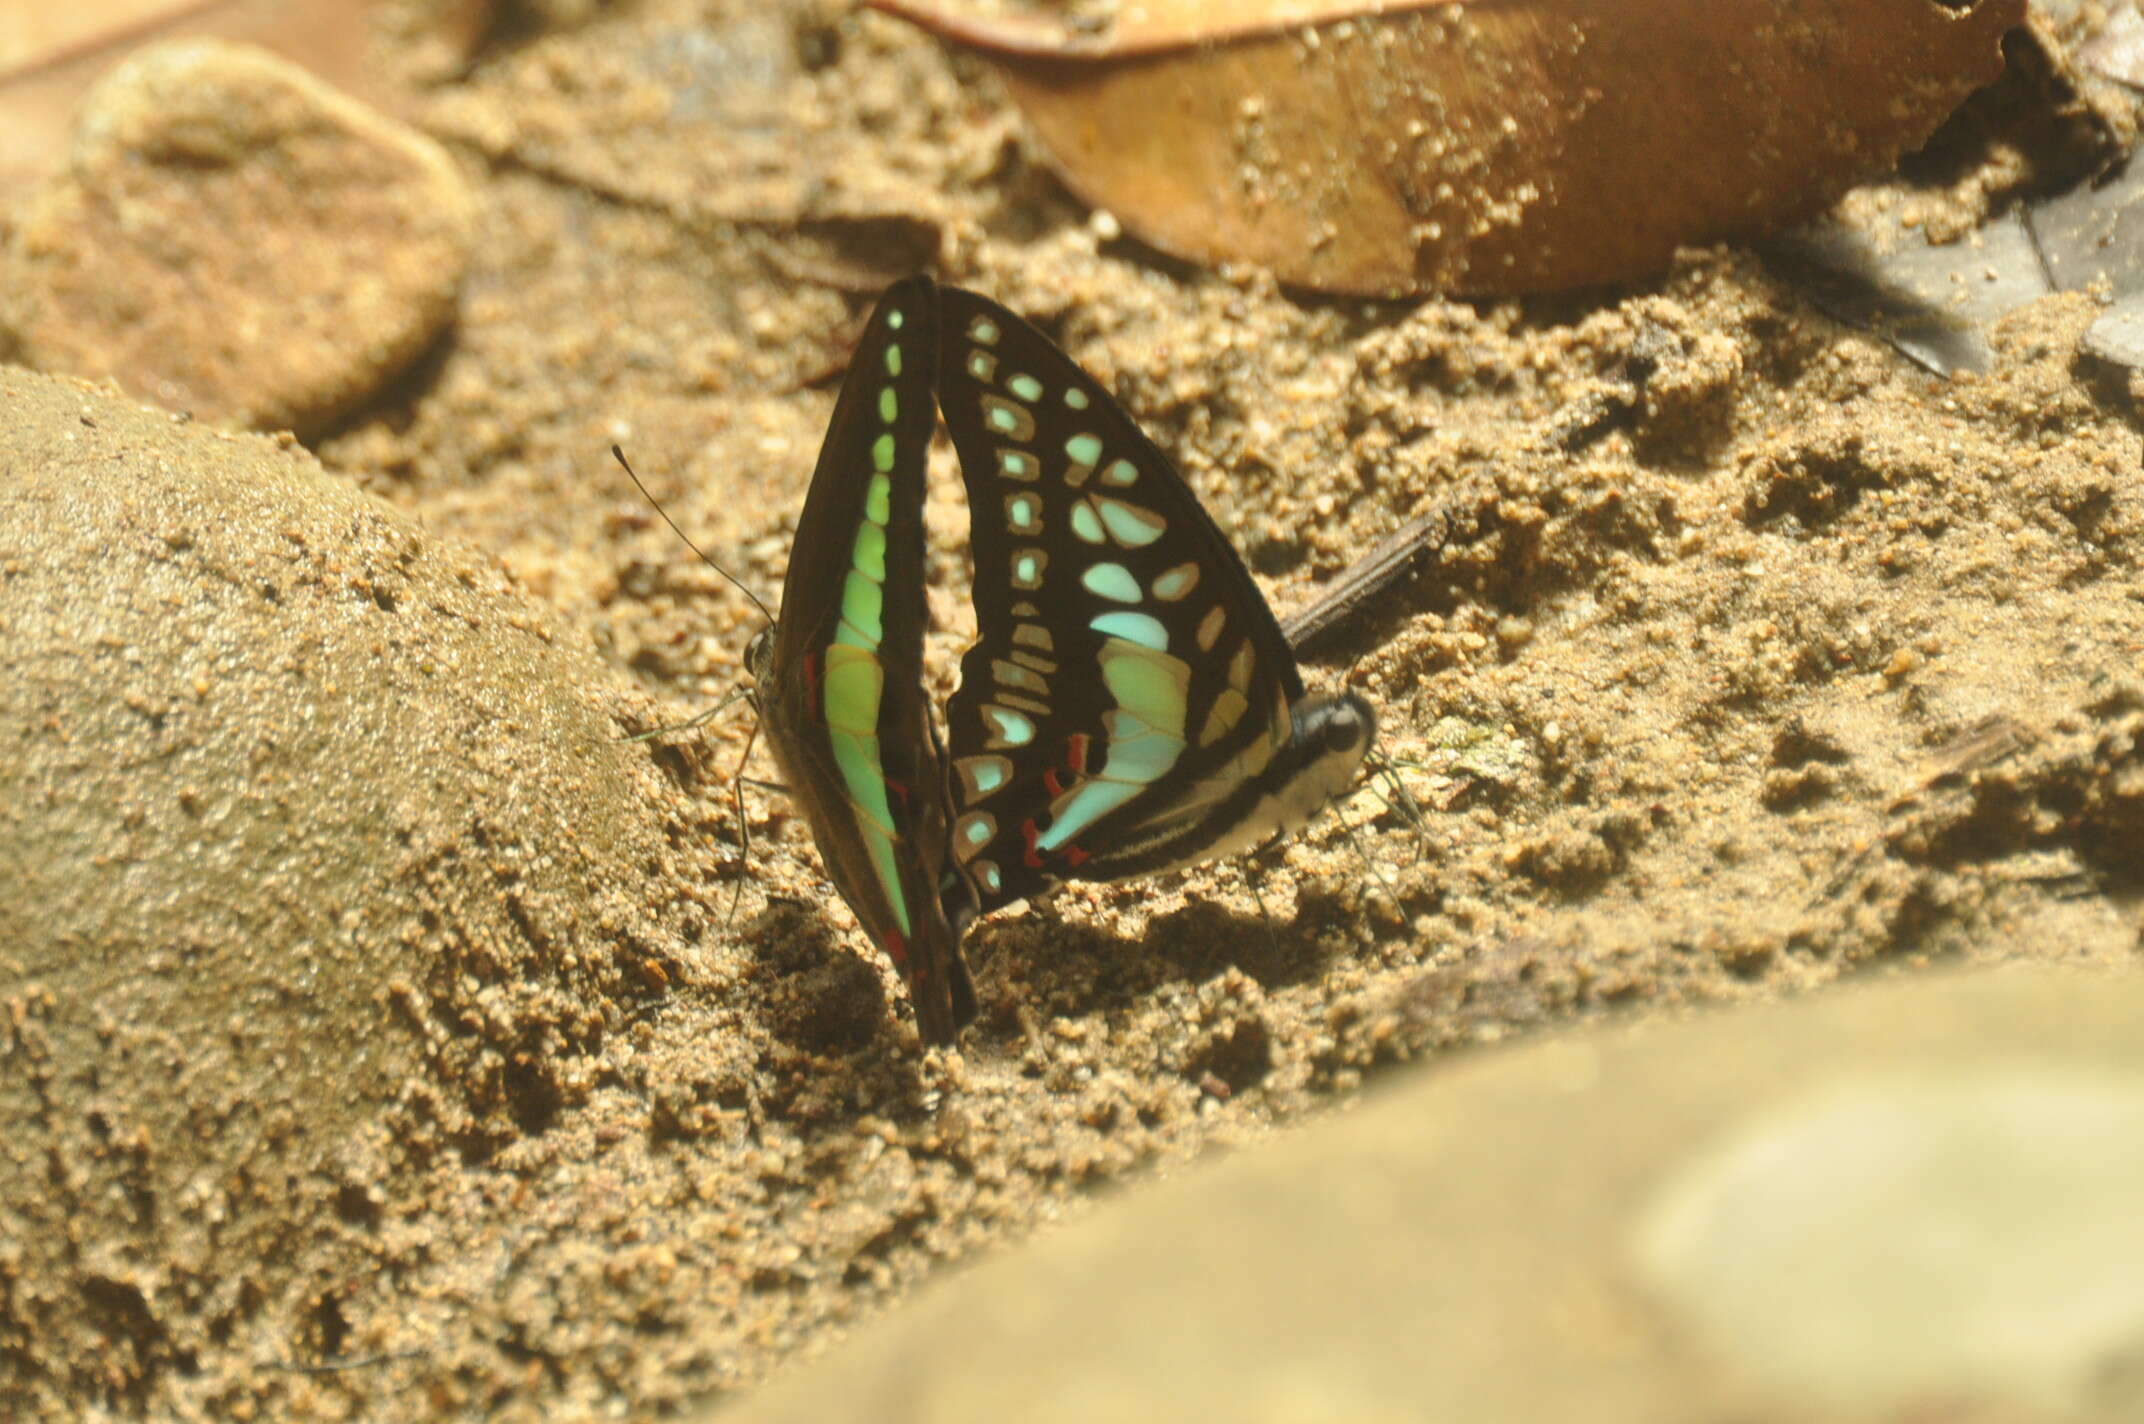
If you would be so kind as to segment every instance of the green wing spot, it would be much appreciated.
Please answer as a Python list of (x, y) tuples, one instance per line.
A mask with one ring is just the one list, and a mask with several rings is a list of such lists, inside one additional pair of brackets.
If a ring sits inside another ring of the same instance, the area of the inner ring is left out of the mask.
[(1090, 404), (1089, 398), (1085, 392), (1077, 387), (1068, 387), (1063, 394), (1064, 403), (1070, 408), (1076, 410), (1086, 410)]
[(987, 352), (978, 350), (970, 353), (967, 365), (968, 372), (980, 383), (987, 384), (993, 379), (996, 368), (996, 358)]
[(1083, 500), (1072, 508), (1070, 519), (1071, 526), (1076, 536), (1088, 544), (1102, 545), (1106, 539), (1102, 520), (1088, 501)]
[(884, 526), (889, 522), (891, 485), (890, 478), (883, 474), (875, 474), (871, 479), (867, 492), (865, 516), (874, 524)]
[(1027, 590), (1039, 589), (1045, 560), (1044, 555), (1038, 549), (1021, 552), (1013, 561), (1013, 583), (1015, 587)]
[(1127, 459), (1119, 458), (1111, 463), (1102, 473), (1100, 477), (1101, 483), (1120, 488), (1129, 487), (1137, 482), (1139, 474), (1137, 466)]
[(887, 545), (887, 532), (884, 526), (867, 522), (859, 527), (853, 550), (852, 561), (855, 570), (882, 586), (886, 578), (885, 556)]
[(888, 313), (887, 324), (889, 329), (897, 331), (901, 329), (905, 322), (905, 314), (897, 309)]
[(880, 473), (890, 473), (894, 464), (896, 449), (894, 437), (888, 432), (877, 437), (872, 446), (871, 455), (874, 470)]
[(987, 393), (982, 398), (984, 417), (989, 428), (1022, 443), (1033, 439), (1035, 432), (1034, 419), (1028, 408)]
[(1104, 643), (1099, 655), (1105, 684), (1118, 707), (1145, 725), (1181, 741), (1186, 720), (1190, 671), (1182, 659), (1112, 637)]
[(896, 378), (901, 375), (902, 367), (902, 359), (899, 345), (889, 344), (884, 354), (884, 362), (888, 375)]
[(1079, 433), (1067, 439), (1064, 448), (1068, 456), (1077, 464), (1091, 467), (1099, 462), (1102, 451), (1102, 443), (1100, 438), (1090, 433)]
[(1008, 497), (1006, 504), (1009, 527), (1016, 533), (1032, 534), (1040, 531), (1039, 503), (1032, 495), (1020, 494)]
[(1037, 478), (1037, 470), (1034, 461), (1023, 452), (1002, 448), (999, 452), (999, 463), (1000, 473), (1007, 478), (1025, 481), (1032, 481)]
[[(1036, 840), (1037, 848), (1055, 851), (1115, 809), (1133, 799), (1175, 766), (1187, 745), (1183, 734), (1190, 680), (1190, 667), (1179, 659), (1112, 635), (1099, 652), (1105, 684), (1118, 705), (1104, 715), (1108, 733), (1106, 762), (1098, 774), (1079, 783), (1052, 808), (1052, 823)], [(1145, 617), (1138, 614), (1113, 614), (1104, 617)]]
[(898, 401), (895, 389), (889, 386), (880, 391), (878, 406), (883, 423), (891, 424), (896, 421), (898, 414)]
[(852, 569), (845, 576), (842, 604), (841, 625), (835, 636), (835, 643), (874, 652), (883, 642), (883, 585), (860, 571)]
[(1119, 638), (1158, 653), (1165, 653), (1169, 645), (1166, 628), (1159, 620), (1145, 613), (1125, 610), (1106, 612), (1090, 620), (1089, 627), (1108, 636)]
[(1097, 501), (1102, 522), (1120, 545), (1131, 548), (1143, 547), (1157, 541), (1167, 529), (1167, 522), (1163, 517), (1151, 511), (1113, 499), (1103, 498)]
[(1081, 582), (1091, 593), (1123, 603), (1138, 603), (1143, 599), (1138, 583), (1125, 566), (1114, 562), (1097, 562), (1081, 572)]
[(992, 755), (978, 755), (961, 758), (956, 764), (956, 770), (964, 782), (968, 801), (974, 801), (995, 792), (1009, 780), (1011, 763), (1005, 758)]
[(992, 704), (986, 704), (981, 710), (986, 718), (996, 725), (997, 745), (1014, 747), (1028, 745), (1037, 733), (1034, 722), (1024, 714)]
[(994, 344), (998, 341), (1000, 333), (997, 325), (986, 317), (977, 316), (970, 324), (969, 335), (974, 341), (986, 345)]
[(1010, 376), (1006, 384), (1013, 394), (1021, 400), (1032, 403), (1040, 399), (1044, 389), (1042, 383), (1032, 376), (1023, 373)]
[(1187, 562), (1165, 571), (1154, 579), (1151, 585), (1151, 591), (1157, 599), (1167, 602), (1179, 600), (1187, 594), (1196, 586), (1199, 576), (1199, 567), (1195, 562)]

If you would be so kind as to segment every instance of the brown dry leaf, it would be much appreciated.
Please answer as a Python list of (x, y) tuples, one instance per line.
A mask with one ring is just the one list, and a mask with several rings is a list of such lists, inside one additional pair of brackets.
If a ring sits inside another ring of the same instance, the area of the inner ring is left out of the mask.
[(1756, 234), (1808, 216), (1921, 143), (1967, 94), (2001, 73), (2000, 36), (2024, 20), (2025, 0), (1983, 0), (1964, 11), (1916, 0), (1490, 0), (1468, 5), (1430, 0), (1148, 0), (1111, 24), (954, 11), (918, 0), (863, 0), (991, 61), (1069, 185), (1157, 247), (1203, 263), (1249, 262), (1305, 286), (1361, 294), (1529, 292), (1626, 279), (1661, 268), (1677, 246)]

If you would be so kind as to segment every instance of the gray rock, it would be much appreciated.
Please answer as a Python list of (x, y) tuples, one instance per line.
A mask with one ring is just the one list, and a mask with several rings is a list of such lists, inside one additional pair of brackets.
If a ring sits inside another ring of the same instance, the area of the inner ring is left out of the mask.
[(367, 1237), (432, 1154), (481, 1154), (535, 1132), (583, 1092), (604, 1037), (660, 974), (648, 947), (674, 944), (642, 912), (647, 867), (663, 854), (646, 751), (618, 741), (592, 660), (563, 651), (529, 604), (480, 556), (437, 543), (392, 510), (327, 474), (291, 441), (218, 433), (63, 380), (0, 368), (0, 1003), (0, 1398), (122, 1399), (267, 1311), (290, 1341), (333, 1337), (313, 1306), (370, 1259)]
[(1855, 986), (1819, 997), (1676, 1023), (1589, 1032), (1455, 1061), (1371, 1098), (1345, 1117), (1114, 1205), (1021, 1252), (947, 1281), (829, 1355), (803, 1363), (725, 1420), (1155, 1420), (1344, 1421), (2132, 1419), (2144, 1412), (2144, 1213), (2144, 981), (2006, 970)]
[(217, 41), (183, 41), (144, 49), (105, 77), (83, 101), (67, 171), (27, 200), (0, 264), (0, 316), (24, 361), (48, 371), (113, 379), (139, 397), (207, 418), (260, 428), (320, 429), (371, 396), (436, 339), (452, 317), (472, 238), (475, 206), (458, 171), (440, 146), (264, 51)]

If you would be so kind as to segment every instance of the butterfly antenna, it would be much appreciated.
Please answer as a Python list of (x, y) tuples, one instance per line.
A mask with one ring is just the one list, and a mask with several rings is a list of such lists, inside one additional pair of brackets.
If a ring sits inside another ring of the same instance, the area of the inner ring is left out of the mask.
[(650, 505), (688, 548), (698, 557), (746, 597), (771, 625), (776, 617), (753, 591), (697, 545), (676, 522), (650, 492), (632, 468), (618, 445), (614, 444), (610, 448), (614, 458)]

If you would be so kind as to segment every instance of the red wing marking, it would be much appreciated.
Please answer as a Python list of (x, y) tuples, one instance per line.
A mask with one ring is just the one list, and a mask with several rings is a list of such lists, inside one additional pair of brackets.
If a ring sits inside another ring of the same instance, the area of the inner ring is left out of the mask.
[(1030, 818), (1023, 823), (1022, 830), (1026, 845), (1023, 861), (1030, 868), (1041, 869), (1044, 863), (1037, 847), (1038, 830), (1034, 820)]
[(1063, 856), (1068, 866), (1075, 868), (1090, 858), (1090, 854), (1075, 844), (1069, 844), (1064, 847)]
[(904, 936), (897, 930), (889, 929), (884, 932), (882, 947), (898, 968), (906, 972), (908, 961), (908, 945)]

